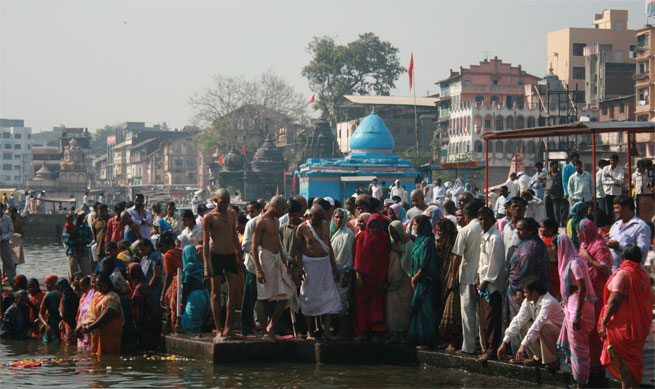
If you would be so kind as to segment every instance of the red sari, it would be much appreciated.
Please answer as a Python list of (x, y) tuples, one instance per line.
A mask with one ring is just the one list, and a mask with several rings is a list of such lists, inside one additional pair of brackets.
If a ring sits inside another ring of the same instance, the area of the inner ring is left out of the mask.
[[(355, 337), (366, 335), (368, 331), (381, 332), (386, 331), (385, 320), (385, 285), (391, 247), (390, 238), (384, 228), (384, 223), (381, 216), (377, 214), (372, 214), (368, 221), (366, 230), (362, 232), (357, 236), (354, 247), (355, 256), (353, 269), (357, 272), (357, 276), (362, 278), (363, 284), (362, 288), (355, 287), (353, 292), (355, 301), (353, 324)], [(373, 222), (379, 223), (381, 231), (373, 236), (370, 231), (370, 224)]]
[[(36, 295), (29, 298), (29, 300), (32, 305), (30, 309), (30, 320), (34, 323), (38, 319), (40, 306), (45, 296), (45, 293), (39, 290), (39, 291)], [(33, 325), (32, 333), (32, 337), (39, 339), (43, 336), (41, 325), (37, 323)]]
[(604, 306), (600, 314), (603, 318), (611, 292), (612, 282), (616, 277), (627, 277), (626, 288), (620, 293), (627, 292), (613, 316), (610, 317), (606, 327), (606, 338), (604, 342), (600, 360), (603, 365), (607, 367), (614, 376), (620, 378), (621, 364), (624, 363), (628, 365), (637, 383), (641, 383), (643, 368), (643, 349), (652, 324), (652, 316), (653, 296), (652, 291), (647, 273), (641, 268), (640, 264), (626, 259), (616, 272), (610, 276), (604, 290)]

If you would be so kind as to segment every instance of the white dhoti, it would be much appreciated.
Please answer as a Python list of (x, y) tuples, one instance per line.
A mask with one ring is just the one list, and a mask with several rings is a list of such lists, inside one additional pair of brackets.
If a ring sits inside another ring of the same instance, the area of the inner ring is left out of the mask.
[(303, 255), (302, 261), (305, 272), (305, 277), (300, 289), (300, 305), (303, 315), (308, 316), (318, 316), (326, 314), (336, 314), (341, 312), (341, 298), (334, 279), (329, 256), (317, 258)]
[(275, 254), (265, 249), (260, 249), (260, 261), (265, 280), (264, 284), (257, 282), (257, 300), (293, 300), (296, 293), (296, 287), (291, 277), (288, 273), (279, 253)]
[(15, 265), (17, 265), (25, 263), (23, 247), (23, 239), (21, 235), (14, 233), (10, 240), (10, 244), (11, 256)]

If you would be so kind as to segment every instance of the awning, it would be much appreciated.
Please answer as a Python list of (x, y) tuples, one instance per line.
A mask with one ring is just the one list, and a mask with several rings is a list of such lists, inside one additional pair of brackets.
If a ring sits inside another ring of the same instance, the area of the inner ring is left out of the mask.
[(516, 130), (494, 131), (482, 135), (482, 139), (487, 140), (498, 140), (524, 138), (540, 138), (560, 136), (583, 135), (587, 135), (603, 133), (624, 132), (633, 133), (651, 133), (655, 132), (655, 122), (574, 122), (574, 123), (541, 127), (526, 128)]

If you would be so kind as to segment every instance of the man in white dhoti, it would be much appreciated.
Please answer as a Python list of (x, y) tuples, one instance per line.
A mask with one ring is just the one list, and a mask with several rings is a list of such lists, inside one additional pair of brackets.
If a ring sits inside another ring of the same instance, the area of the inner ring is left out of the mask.
[(267, 210), (260, 216), (255, 225), (253, 236), (252, 251), (252, 256), (255, 263), (257, 282), (257, 307), (259, 319), (263, 321), (266, 316), (266, 303), (269, 299), (277, 302), (274, 312), (266, 326), (264, 338), (274, 338), (273, 328), (286, 307), (288, 300), (295, 298), (296, 287), (291, 277), (288, 273), (281, 256), (282, 250), (279, 233), (279, 218), (286, 213), (287, 204), (282, 196), (276, 196), (271, 199)]
[(311, 331), (313, 318), (317, 316), (328, 315), (325, 322), (326, 326), (325, 331), (327, 338), (330, 328), (332, 315), (341, 312), (341, 298), (337, 289), (336, 280), (338, 273), (336, 266), (334, 254), (329, 237), (329, 225), (325, 218), (324, 209), (316, 205), (310, 209), (310, 219), (298, 227), (296, 233), (299, 243), (296, 258), (304, 276), (300, 291), (300, 306), (307, 323), (307, 340), (315, 339)]

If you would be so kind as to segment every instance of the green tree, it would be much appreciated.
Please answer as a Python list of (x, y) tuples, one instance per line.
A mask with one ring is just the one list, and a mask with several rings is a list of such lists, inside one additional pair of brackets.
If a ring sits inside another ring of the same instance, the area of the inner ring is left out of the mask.
[(402, 159), (406, 159), (410, 160), (414, 167), (418, 169), (422, 165), (432, 162), (433, 158), (432, 152), (428, 150), (423, 149), (419, 149), (418, 157), (417, 158), (416, 146), (412, 146), (407, 149), (403, 151), (398, 153), (398, 154)]
[(400, 65), (398, 50), (390, 42), (382, 41), (374, 34), (369, 32), (359, 35), (358, 39), (345, 45), (338, 45), (333, 37), (314, 37), (307, 49), (312, 56), (312, 60), (302, 70), (301, 74), (308, 79), (311, 90), (316, 94), (317, 98), (313, 108), (321, 111), (322, 118), (329, 120), (333, 125), (336, 120), (334, 112), (334, 108), (340, 98), (348, 94), (355, 94), (364, 95), (373, 93), (377, 95), (389, 95), (390, 90), (395, 86), (395, 82), (406, 69)]
[(103, 154), (107, 152), (107, 137), (112, 136), (117, 136), (116, 143), (120, 143), (123, 139), (118, 139), (122, 129), (121, 125), (118, 124), (114, 125), (105, 125), (104, 128), (98, 129), (94, 132), (92, 137), (91, 144), (91, 149), (92, 153)]

